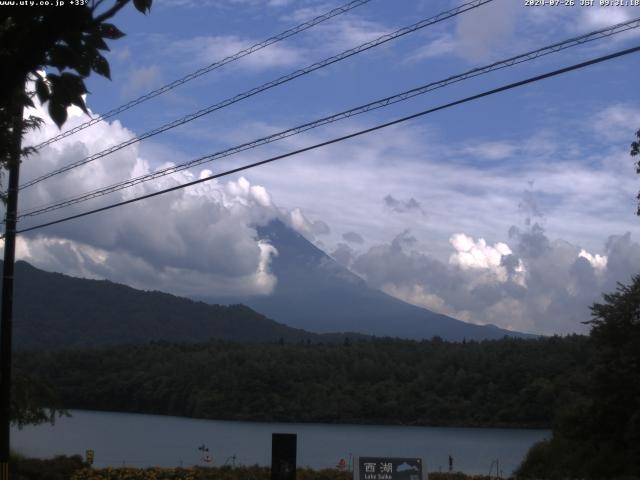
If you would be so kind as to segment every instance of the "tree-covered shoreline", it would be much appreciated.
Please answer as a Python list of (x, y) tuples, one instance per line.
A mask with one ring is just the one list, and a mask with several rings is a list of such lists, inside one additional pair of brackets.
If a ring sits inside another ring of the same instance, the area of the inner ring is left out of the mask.
[(216, 341), (197, 344), (175, 344), (166, 342), (95, 349), (80, 349), (55, 352), (24, 352), (16, 355), (16, 364), (35, 381), (50, 385), (59, 397), (59, 405), (65, 408), (170, 415), (209, 419), (259, 421), (521, 428), (548, 428), (553, 425), (555, 413), (571, 402), (586, 380), (589, 371), (590, 345), (587, 337), (576, 336), (455, 343), (435, 339), (420, 342), (383, 338), (345, 342), (339, 345), (306, 343), (244, 344)]

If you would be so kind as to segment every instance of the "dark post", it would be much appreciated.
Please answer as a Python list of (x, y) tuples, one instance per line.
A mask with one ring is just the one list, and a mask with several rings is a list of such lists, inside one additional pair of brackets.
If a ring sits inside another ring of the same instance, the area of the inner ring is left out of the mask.
[(9, 480), (11, 389), (12, 325), (15, 248), (17, 203), (18, 199), (19, 173), (21, 147), (23, 107), (22, 102), (23, 91), (18, 91), (14, 96), (16, 104), (13, 110), (12, 141), (10, 156), (6, 212), (6, 217), (2, 293), (2, 303), (0, 315), (0, 420), (0, 480)]
[(297, 438), (296, 434), (292, 434), (272, 433), (272, 455), (271, 480), (296, 480), (296, 472)]

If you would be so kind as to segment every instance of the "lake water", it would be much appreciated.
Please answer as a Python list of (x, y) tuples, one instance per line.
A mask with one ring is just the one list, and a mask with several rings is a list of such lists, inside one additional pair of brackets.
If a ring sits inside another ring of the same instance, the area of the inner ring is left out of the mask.
[(46, 457), (62, 454), (84, 454), (85, 450), (92, 449), (95, 453), (95, 466), (187, 466), (204, 463), (198, 446), (207, 445), (215, 466), (223, 465), (229, 457), (236, 456), (236, 464), (253, 465), (270, 465), (271, 433), (296, 433), (298, 437), (298, 465), (319, 469), (335, 467), (341, 457), (348, 461), (351, 456), (423, 457), (429, 471), (445, 471), (448, 467), (448, 454), (454, 458), (454, 470), (467, 473), (488, 474), (493, 460), (499, 460), (500, 470), (507, 476), (519, 465), (531, 444), (551, 436), (546, 430), (445, 428), (421, 427), (238, 422), (234, 421), (215, 421), (164, 416), (84, 411), (71, 411), (72, 417), (58, 419), (54, 425), (33, 426), (12, 430), (12, 449), (29, 456)]

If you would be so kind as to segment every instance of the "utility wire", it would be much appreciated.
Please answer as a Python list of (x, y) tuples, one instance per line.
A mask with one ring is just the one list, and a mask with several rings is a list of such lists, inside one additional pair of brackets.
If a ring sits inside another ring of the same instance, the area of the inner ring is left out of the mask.
[(575, 46), (610, 36), (619, 33), (640, 27), (640, 18), (595, 31), (484, 66), (409, 90), (295, 127), (180, 164), (162, 169), (104, 187), (70, 198), (43, 206), (35, 207), (18, 213), (18, 219), (40, 215), (46, 213), (105, 195), (190, 168), (194, 166), (206, 163), (298, 134), (312, 129), (397, 103), (461, 81), (528, 61)]
[(155, 97), (165, 93), (188, 82), (223, 66), (306, 30), (327, 20), (347, 12), (355, 8), (370, 2), (372, 0), (354, 0), (285, 31), (224, 58), (172, 82), (111, 110), (84, 123), (57, 135), (33, 147), (39, 149), (51, 144), (125, 111)]
[(300, 149), (246, 165), (158, 191), (77, 214), (19, 230), (15, 233), (23, 233), (65, 222), (108, 210), (175, 191), (218, 178), (236, 173), (309, 151), (340, 142), (398, 124), (442, 110), (522, 86), (610, 60), (626, 55), (640, 51), (640, 46), (631, 48), (596, 58), (512, 83), (452, 102), (429, 109), (385, 123)]
[(393, 40), (426, 27), (456, 16), (495, 0), (473, 0), (457, 7), (420, 21), (410, 26), (404, 27), (392, 33), (383, 35), (375, 39), (313, 64), (285, 75), (215, 104), (156, 128), (145, 133), (80, 160), (72, 163), (27, 182), (20, 186), (21, 189), (27, 188), (44, 180), (104, 157), (121, 149), (174, 128), (221, 109), (262, 92), (288, 82), (317, 70)]

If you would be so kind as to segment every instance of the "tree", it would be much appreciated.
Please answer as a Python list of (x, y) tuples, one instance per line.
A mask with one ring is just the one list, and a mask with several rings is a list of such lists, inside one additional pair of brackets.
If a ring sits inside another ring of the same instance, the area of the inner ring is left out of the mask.
[[(108, 62), (100, 52), (110, 50), (105, 40), (114, 40), (125, 36), (117, 27), (107, 22), (130, 1), (118, 0), (109, 8), (99, 11), (105, 0), (92, 0), (92, 3), (64, 8), (47, 6), (21, 7), (11, 7), (0, 24), (0, 60), (3, 66), (3, 75), (0, 93), (0, 107), (6, 116), (7, 107), (18, 102), (25, 106), (31, 105), (31, 101), (24, 92), (24, 83), (30, 75), (36, 82), (36, 92), (41, 102), (49, 101), (48, 110), (53, 120), (60, 126), (66, 121), (66, 108), (74, 104), (87, 111), (82, 97), (87, 91), (83, 81), (92, 71), (110, 79), (110, 70)], [(142, 13), (149, 11), (153, 0), (133, 0), (135, 7)], [(46, 67), (53, 67), (59, 70), (57, 74), (49, 72), (46, 78), (40, 72)]]
[(634, 277), (631, 284), (627, 286), (619, 284), (617, 291), (604, 296), (605, 303), (592, 306), (593, 319), (589, 322), (592, 326), (591, 337), (596, 347), (595, 367), (592, 376), (590, 395), (592, 404), (590, 410), (590, 434), (592, 441), (599, 445), (603, 445), (625, 465), (616, 468), (621, 474), (640, 475), (640, 275)]
[[(38, 401), (47, 400), (48, 391), (18, 375), (11, 393), (11, 313), (15, 235), (15, 216), (17, 209), (18, 174), (21, 158), (34, 152), (33, 148), (22, 149), (22, 139), (27, 130), (37, 127), (41, 120), (32, 116), (23, 120), (24, 107), (33, 106), (32, 98), (36, 94), (41, 103), (46, 103), (51, 117), (60, 128), (66, 120), (68, 107), (75, 104), (88, 114), (83, 98), (87, 91), (84, 81), (92, 72), (110, 78), (109, 64), (101, 52), (110, 50), (105, 40), (116, 40), (124, 35), (117, 27), (107, 22), (131, 1), (117, 0), (107, 8), (104, 0), (80, 0), (81, 5), (52, 6), (45, 5), (3, 7), (0, 19), (0, 62), (3, 71), (0, 80), (0, 174), (4, 168), (9, 171), (9, 190), (2, 198), (6, 203), (5, 258), (3, 269), (2, 325), (2, 364), (0, 397), (2, 422), (1, 429), (0, 461), (3, 467), (8, 457), (8, 420), (10, 416), (15, 423), (38, 422), (52, 418), (52, 412), (39, 409)], [(144, 14), (151, 9), (152, 0), (133, 0), (134, 7)], [(26, 92), (25, 86), (29, 80), (35, 83), (35, 93)]]
[(593, 352), (589, 378), (580, 395), (558, 415), (551, 440), (534, 446), (518, 472), (519, 476), (527, 478), (586, 478), (601, 479), (635, 475), (640, 477), (640, 275), (633, 277), (630, 285), (619, 284), (616, 292), (605, 294), (603, 303), (597, 303), (592, 306), (592, 320), (585, 322), (591, 325), (590, 340)]

